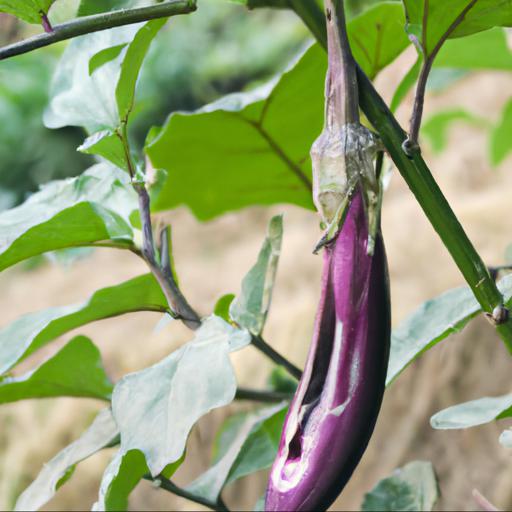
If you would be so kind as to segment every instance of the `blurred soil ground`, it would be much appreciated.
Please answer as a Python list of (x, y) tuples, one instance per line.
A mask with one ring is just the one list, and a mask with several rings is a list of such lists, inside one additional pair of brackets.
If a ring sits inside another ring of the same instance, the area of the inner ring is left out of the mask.
[[(437, 510), (476, 510), (470, 491), (476, 487), (501, 509), (512, 510), (512, 454), (499, 445), (497, 438), (508, 422), (461, 431), (433, 431), (429, 424), (429, 415), (449, 405), (483, 396), (510, 393), (511, 360), (493, 330), (483, 318), (476, 319), (461, 333), (451, 337), (413, 364), (387, 391), (377, 429), (359, 468), (332, 510), (358, 510), (364, 493), (395, 468), (415, 459), (431, 460), (438, 472), (442, 494)], [(310, 254), (319, 233), (316, 214), (288, 206), (267, 208), (250, 208), (201, 225), (183, 208), (171, 213), (177, 267), (184, 292), (201, 313), (210, 313), (218, 296), (239, 290), (240, 280), (255, 259), (269, 218), (277, 212), (285, 212), (285, 237), (273, 305), (265, 333), (266, 339), (300, 366), (305, 360), (319, 294), (321, 259)], [(459, 124), (449, 131), (449, 151), (434, 156), (425, 144), (424, 154), (438, 181), (474, 244), (488, 265), (502, 263), (506, 246), (512, 242), (511, 200), (512, 184), (511, 158), (494, 171), (488, 162), (486, 132), (478, 127)], [(423, 301), (464, 281), (398, 173), (394, 172), (384, 202), (383, 226), (390, 266), (394, 326)], [(92, 400), (60, 399), (17, 403), (0, 407), (0, 509), (11, 509), (16, 495), (35, 477), (44, 462), (81, 433), (102, 405)], [(0, 306), (2, 326), (26, 312), (81, 301), (98, 288), (118, 283), (147, 270), (132, 254), (103, 249), (67, 268), (49, 264), (27, 273), (16, 267), (0, 275)], [(115, 379), (154, 363), (190, 338), (189, 332), (176, 322), (155, 333), (159, 315), (138, 313), (85, 326), (41, 351), (24, 364), (24, 371), (78, 333), (90, 336), (101, 348), (108, 373)], [(510, 74), (481, 72), (466, 76), (441, 94), (427, 96), (426, 115), (444, 108), (461, 107), (496, 122), (512, 88)], [(94, 503), (101, 474), (112, 453), (106, 450), (79, 465), (73, 478), (62, 488), (46, 510), (81, 510)], [(208, 466), (210, 444), (221, 419), (242, 405), (234, 405), (205, 417), (191, 435), (187, 461), (175, 478), (178, 483), (188, 482)], [(132, 510), (198, 510), (198, 506), (141, 483), (130, 501)], [(241, 384), (263, 387), (271, 365), (250, 347), (234, 357)], [(250, 509), (264, 490), (265, 474), (243, 479), (228, 489), (224, 497), (233, 510)], [(387, 99), (412, 60), (407, 53), (381, 76), (376, 83)], [(411, 106), (410, 96), (398, 115), (406, 124)]]

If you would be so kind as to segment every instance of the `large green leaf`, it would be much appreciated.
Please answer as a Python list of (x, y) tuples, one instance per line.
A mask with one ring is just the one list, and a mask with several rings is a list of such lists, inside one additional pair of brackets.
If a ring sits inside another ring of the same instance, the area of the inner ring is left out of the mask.
[(365, 495), (362, 507), (362, 512), (385, 511), (393, 512), (403, 511), (420, 512), (432, 510), (439, 496), (439, 491), (434, 470), (430, 462), (414, 461), (395, 471), (391, 476), (380, 481), (370, 492)]
[(214, 454), (215, 461), (212, 467), (200, 476), (188, 486), (187, 490), (208, 500), (216, 502), (224, 486), (237, 479), (257, 471), (270, 467), (276, 455), (282, 427), (287, 409), (287, 404), (280, 404), (248, 413), (237, 414), (228, 419), (221, 429), (215, 441)]
[[(460, 331), (471, 319), (481, 312), (481, 308), (469, 288), (464, 287), (450, 290), (433, 299), (425, 302), (408, 317), (398, 328), (394, 329), (392, 333), (390, 358), (386, 382), (388, 386), (408, 365), (419, 356), (453, 333)], [(498, 285), (506, 300), (509, 301), (512, 294), (512, 274), (501, 279)]]
[(197, 420), (212, 409), (228, 404), (233, 400), (236, 390), (236, 381), (228, 353), (250, 343), (250, 333), (233, 327), (220, 318), (213, 315), (204, 320), (191, 341), (153, 366), (124, 377), (115, 385), (112, 402), (113, 413), (121, 432), (121, 453), (136, 449), (144, 453), (151, 475), (156, 476), (169, 464), (179, 460), (183, 453), (189, 432)]
[(92, 424), (80, 438), (65, 448), (47, 463), (34, 481), (19, 497), (15, 506), (16, 511), (38, 510), (54, 496), (60, 485), (76, 464), (85, 459), (114, 442), (118, 436), (118, 430), (110, 409), (103, 409), (98, 415)]
[(13, 15), (27, 22), (31, 23), (40, 24), (42, 20), (42, 14), (46, 14), (55, 0), (0, 0), (0, 12), (5, 12)]
[(509, 100), (504, 109), (500, 120), (496, 126), (493, 129), (491, 133), (490, 146), (490, 151), (491, 161), (493, 165), (498, 165), (503, 161), (512, 150), (512, 137), (510, 136), (512, 132), (512, 100)]
[(57, 337), (73, 329), (90, 322), (130, 312), (141, 311), (153, 311), (164, 312), (168, 307), (164, 296), (156, 281), (150, 273), (127, 281), (119, 285), (99, 290), (83, 303), (69, 306), (51, 308), (22, 316), (0, 331), (0, 374), (4, 373), (30, 354)]
[(403, 27), (405, 21), (403, 7), (397, 2), (381, 2), (370, 8), (361, 15), (353, 19), (348, 25), (349, 36), (352, 50), (355, 59), (371, 80), (377, 75), (379, 71), (389, 64), (410, 44)]
[[(311, 144), (321, 131), (323, 120), (323, 97), (326, 62), (325, 52), (316, 44), (304, 54), (295, 66), (264, 86), (250, 92), (229, 95), (192, 113), (173, 113), (159, 133), (153, 132), (148, 140), (147, 151), (154, 167), (167, 169), (168, 177), (155, 204), (156, 209), (161, 210), (186, 204), (200, 220), (207, 220), (230, 210), (235, 210), (254, 204), (290, 203), (313, 209), (311, 194), (311, 168), (309, 153)], [(350, 22), (348, 30), (364, 70), (373, 75), (400, 53), (408, 43), (399, 22), (404, 17), (396, 3), (389, 2), (368, 11)]]
[[(100, 487), (98, 500), (94, 505), (92, 511), (112, 511), (127, 510), (129, 495), (145, 475), (150, 473), (143, 453), (138, 450), (131, 450), (125, 453), (120, 449), (105, 470)], [(167, 466), (163, 472), (166, 478), (170, 478), (183, 462), (183, 458), (181, 458), (173, 464)]]
[[(464, 36), (485, 30), (497, 26), (512, 26), (512, 2), (508, 0), (449, 0), (428, 0), (424, 1), (412, 0), (403, 0), (407, 20), (406, 29), (411, 36), (417, 39), (425, 57), (431, 56), (446, 37), (450, 38)], [(456, 28), (452, 30), (454, 23)]]
[(282, 216), (274, 216), (269, 223), (268, 232), (255, 264), (243, 279), (241, 292), (230, 305), (229, 311), (231, 318), (241, 326), (247, 329), (254, 335), (261, 335), (270, 306), (280, 252), (283, 232)]
[(30, 372), (19, 377), (10, 377), (0, 378), (0, 404), (24, 399), (67, 396), (98, 398), (110, 401), (112, 385), (105, 372), (101, 359), (100, 353), (96, 346), (87, 337), (79, 336), (74, 338), (55, 355)]
[(460, 429), (472, 427), (484, 424), (499, 419), (510, 417), (512, 416), (512, 393), (497, 397), (486, 397), (455, 405), (441, 411), (432, 416), (430, 420), (431, 426), (436, 429)]
[(120, 246), (132, 244), (133, 232), (128, 220), (131, 212), (137, 208), (136, 194), (128, 184), (126, 175), (108, 164), (100, 164), (93, 167), (77, 178), (51, 182), (43, 187), (20, 206), (0, 213), (0, 271), (25, 259), (45, 252), (68, 247), (90, 245), (96, 242), (110, 241)]
[(248, 93), (231, 94), (193, 113), (173, 113), (159, 134), (146, 148), (154, 167), (167, 169), (168, 177), (154, 205), (159, 210), (186, 204), (200, 220), (206, 220), (230, 210), (235, 210), (254, 204), (269, 204), (286, 202), (312, 208), (310, 179), (309, 146), (321, 129), (323, 110), (322, 94), (325, 69), (325, 53), (317, 45), (309, 49), (292, 70), (283, 74), (281, 78)]

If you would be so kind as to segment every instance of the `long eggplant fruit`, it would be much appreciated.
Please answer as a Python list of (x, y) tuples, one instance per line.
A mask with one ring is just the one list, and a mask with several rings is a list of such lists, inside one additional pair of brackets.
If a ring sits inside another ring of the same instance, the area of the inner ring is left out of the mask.
[(373, 431), (383, 396), (390, 343), (390, 306), (386, 256), (381, 234), (377, 234), (373, 255), (367, 253), (368, 225), (362, 196), (359, 190), (353, 197), (344, 224), (335, 241), (324, 249), (324, 264), (322, 282), (322, 294), (316, 319), (313, 339), (304, 372), (286, 418), (276, 460), (271, 470), (265, 505), (265, 511), (312, 511), (327, 509), (343, 489), (363, 454)]

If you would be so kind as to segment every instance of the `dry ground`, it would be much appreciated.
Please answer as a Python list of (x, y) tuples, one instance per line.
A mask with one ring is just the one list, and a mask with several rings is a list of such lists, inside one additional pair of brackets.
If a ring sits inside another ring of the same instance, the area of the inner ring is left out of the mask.
[[(442, 494), (438, 510), (475, 510), (470, 490), (477, 488), (501, 508), (512, 509), (512, 455), (499, 445), (497, 439), (506, 422), (463, 431), (441, 432), (431, 430), (428, 417), (442, 407), (481, 396), (510, 392), (511, 361), (491, 328), (483, 319), (477, 319), (462, 333), (448, 339), (407, 370), (387, 392), (375, 434), (359, 468), (333, 510), (357, 510), (364, 493), (396, 467), (418, 458), (432, 461), (438, 472)], [(276, 212), (285, 212), (285, 239), (273, 305), (265, 335), (274, 346), (302, 366), (309, 343), (318, 296), (321, 259), (310, 254), (318, 235), (317, 217), (313, 213), (286, 206), (267, 209), (253, 208), (201, 225), (184, 209), (172, 213), (177, 265), (184, 290), (199, 311), (209, 313), (218, 297), (225, 293), (238, 291), (240, 280), (256, 256), (269, 217)], [(486, 155), (486, 134), (478, 128), (459, 125), (450, 131), (450, 150), (439, 156), (423, 151), (440, 184), (469, 235), (488, 264), (499, 264), (512, 237), (510, 214), (512, 183), (510, 159), (497, 170), (491, 170)], [(462, 282), (462, 278), (399, 175), (394, 173), (384, 203), (383, 226), (388, 252), (392, 286), (393, 320), (395, 325), (420, 302)], [(13, 499), (38, 472), (43, 462), (79, 435), (101, 405), (91, 400), (61, 399), (17, 403), (0, 407), (0, 510), (12, 507)], [(13, 268), (0, 276), (0, 298), (1, 324), (6, 324), (22, 313), (80, 301), (98, 288), (113, 284), (146, 271), (143, 265), (132, 255), (104, 249), (66, 269), (49, 264), (30, 273)], [(187, 340), (190, 334), (180, 325), (172, 324), (157, 333), (153, 330), (160, 317), (147, 312), (104, 321), (79, 329), (100, 345), (108, 372), (114, 379), (154, 363)], [(499, 73), (478, 73), (463, 79), (440, 96), (428, 96), (427, 113), (446, 107), (461, 106), (496, 121), (512, 85), (512, 76)], [(99, 479), (110, 454), (105, 451), (80, 465), (74, 477), (48, 506), (47, 510), (78, 510), (90, 507), (95, 498)], [(202, 421), (190, 438), (189, 461), (177, 475), (177, 482), (185, 483), (208, 466), (208, 447), (217, 426), (228, 411), (216, 411)], [(142, 483), (131, 499), (132, 510), (194, 510), (198, 507)], [(263, 357), (249, 349), (234, 355), (241, 383), (263, 386), (269, 365)], [(226, 501), (235, 509), (251, 507), (264, 488), (265, 474), (240, 481), (226, 492)], [(411, 58), (406, 55), (378, 81), (379, 88), (387, 95)], [(406, 122), (411, 98), (400, 112), (401, 121)], [(46, 355), (72, 336), (68, 335), (45, 351)], [(30, 363), (43, 356), (38, 353)]]

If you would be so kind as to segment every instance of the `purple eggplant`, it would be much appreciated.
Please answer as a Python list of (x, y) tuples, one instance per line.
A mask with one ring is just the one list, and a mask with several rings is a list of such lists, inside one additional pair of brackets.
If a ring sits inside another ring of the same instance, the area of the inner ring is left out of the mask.
[(313, 339), (304, 372), (286, 418), (276, 459), (271, 470), (265, 504), (265, 511), (303, 511), (327, 509), (343, 489), (361, 458), (371, 436), (381, 404), (384, 390), (390, 342), (390, 323), (389, 288), (385, 250), (380, 231), (375, 238), (373, 255), (367, 251), (369, 229), (362, 191), (357, 189), (352, 198), (342, 227), (336, 237), (324, 250), (322, 293), (316, 319)]

